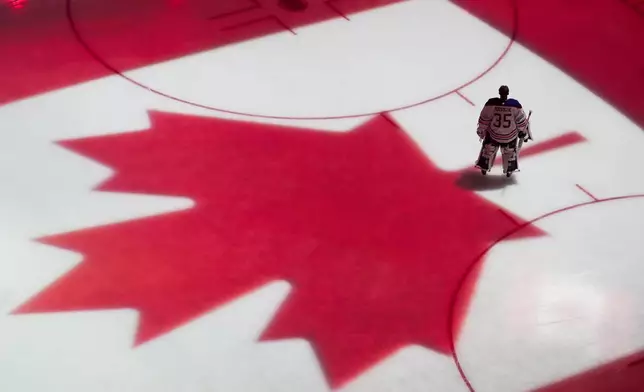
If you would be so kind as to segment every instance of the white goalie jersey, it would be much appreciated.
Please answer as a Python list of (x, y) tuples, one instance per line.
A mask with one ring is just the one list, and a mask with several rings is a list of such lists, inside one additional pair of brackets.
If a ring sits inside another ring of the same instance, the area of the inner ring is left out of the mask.
[(487, 135), (493, 140), (499, 143), (507, 143), (514, 140), (521, 135), (527, 134), (528, 122), (527, 116), (519, 102), (514, 99), (510, 99), (503, 101), (499, 98), (490, 98), (487, 102), (481, 112), (478, 122), (477, 132), (482, 139)]

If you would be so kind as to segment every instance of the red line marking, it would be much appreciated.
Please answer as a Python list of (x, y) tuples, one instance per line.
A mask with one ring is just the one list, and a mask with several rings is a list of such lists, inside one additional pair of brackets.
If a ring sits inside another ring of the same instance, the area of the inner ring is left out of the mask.
[(455, 93), (467, 102), (472, 106), (476, 106), (474, 102), (473, 102), (467, 97), (458, 90), (456, 90)]
[[(450, 348), (455, 365), (465, 384), (470, 392), (476, 392), (463, 368), (456, 349), (456, 333), (454, 330), (454, 322), (457, 304), (459, 295), (471, 274), (479, 265), (484, 259), (487, 253), (491, 251), (493, 247), (520, 231), (520, 230), (548, 217), (584, 206), (607, 202), (630, 199), (640, 198), (644, 198), (644, 194), (636, 194), (632, 195), (622, 196), (586, 202), (565, 207), (552, 211), (522, 224), (504, 235), (479, 254), (474, 260), (462, 277), (458, 286), (453, 293), (449, 311), (448, 320), (447, 331), (450, 337)], [(634, 363), (638, 364), (639, 360)]]
[(256, 0), (250, 0), (253, 4), (247, 7), (215, 15), (208, 18), (208, 20), (213, 20), (222, 19), (231, 16), (243, 13), (252, 11), (256, 9), (261, 9), (262, 7), (260, 3)]
[(290, 32), (294, 35), (297, 35), (293, 29), (292, 29), (277, 17), (273, 15), (267, 16), (249, 20), (248, 21), (233, 25), (222, 28), (221, 31), (228, 31), (241, 28), (248, 26), (252, 24), (258, 23), (269, 20), (277, 23), (286, 30)]
[(576, 187), (579, 189), (594, 200), (594, 201), (598, 201), (601, 199), (599, 199), (580, 185), (578, 184), (576, 184)]
[(344, 13), (337, 8), (337, 6), (333, 5), (332, 2), (338, 1), (336, 0), (328, 0), (324, 2), (324, 4), (340, 16), (348, 21), (350, 21), (350, 18)]

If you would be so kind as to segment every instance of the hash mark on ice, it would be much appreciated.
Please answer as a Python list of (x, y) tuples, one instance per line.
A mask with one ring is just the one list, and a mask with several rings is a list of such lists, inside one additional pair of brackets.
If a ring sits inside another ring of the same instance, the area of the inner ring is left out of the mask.
[(470, 99), (460, 92), (460, 90), (456, 90), (455, 93), (460, 97), (470, 104), (472, 106), (476, 106), (475, 103), (470, 100)]
[(599, 201), (599, 199), (580, 185), (578, 184), (576, 184), (576, 187), (579, 189), (594, 200), (595, 201)]
[(512, 216), (502, 209), (498, 209), (498, 211), (502, 214), (509, 220), (514, 224), (518, 226), (519, 224)]
[(325, 5), (337, 14), (348, 21), (351, 19), (336, 6), (333, 3), (339, 0), (327, 0), (326, 2), (325, 0)]
[(248, 26), (252, 24), (258, 23), (269, 20), (273, 21), (281, 26), (285, 30), (289, 31), (292, 35), (297, 35), (296, 32), (287, 25), (281, 20), (277, 17), (273, 15), (267, 16), (249, 20), (245, 22), (225, 27), (220, 30), (225, 31), (229, 31)]
[(380, 113), (380, 115), (382, 118), (391, 124), (395, 127), (399, 129), (400, 129), (400, 126), (385, 112)]

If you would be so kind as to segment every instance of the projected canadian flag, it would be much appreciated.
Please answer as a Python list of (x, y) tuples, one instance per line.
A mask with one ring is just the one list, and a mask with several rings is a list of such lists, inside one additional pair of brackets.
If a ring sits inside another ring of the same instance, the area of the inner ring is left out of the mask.
[[(146, 131), (59, 141), (64, 151), (94, 160), (116, 172), (96, 191), (182, 197), (194, 200), (194, 208), (38, 238), (41, 243), (82, 254), (84, 261), (13, 309), (15, 315), (130, 308), (139, 312), (134, 351), (267, 284), (282, 279), (293, 288), (261, 335), (261, 341), (301, 338), (310, 343), (330, 388), (344, 388), (402, 347), (417, 344), (449, 359), (471, 294), (467, 289), (463, 306), (454, 310), (453, 297), (481, 253), (518, 225), (525, 229), (507, 241), (541, 238), (549, 234), (457, 183), (463, 171), (441, 170), (388, 114), (376, 115), (345, 132), (153, 111)], [(358, 13), (394, 7), (403, 0), (224, 0), (125, 1), (56, 0), (45, 2), (11, 0), (0, 11), (0, 104), (5, 105), (116, 74), (142, 88), (127, 72), (278, 34), (297, 36), (300, 29), (328, 21), (351, 23)], [(584, 3), (563, 1), (453, 0), (454, 4), (541, 56), (609, 103), (640, 127), (644, 127), (644, 49), (644, 23), (641, 4), (635, 1), (597, 0)], [(644, 384), (641, 355), (637, 353), (539, 389), (544, 392), (639, 392)], [(523, 158), (584, 143), (582, 130), (525, 149)]]

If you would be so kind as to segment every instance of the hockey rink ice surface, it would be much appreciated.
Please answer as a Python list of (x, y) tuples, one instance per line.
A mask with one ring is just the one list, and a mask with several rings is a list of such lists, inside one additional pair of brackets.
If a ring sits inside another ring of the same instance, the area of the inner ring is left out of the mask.
[[(0, 0), (0, 392), (644, 392), (644, 0)], [(481, 147), (475, 132), (479, 111), (503, 83), (531, 114), (532, 140), (521, 151), (518, 173), (506, 179), (498, 163), (486, 177), (472, 167)]]

